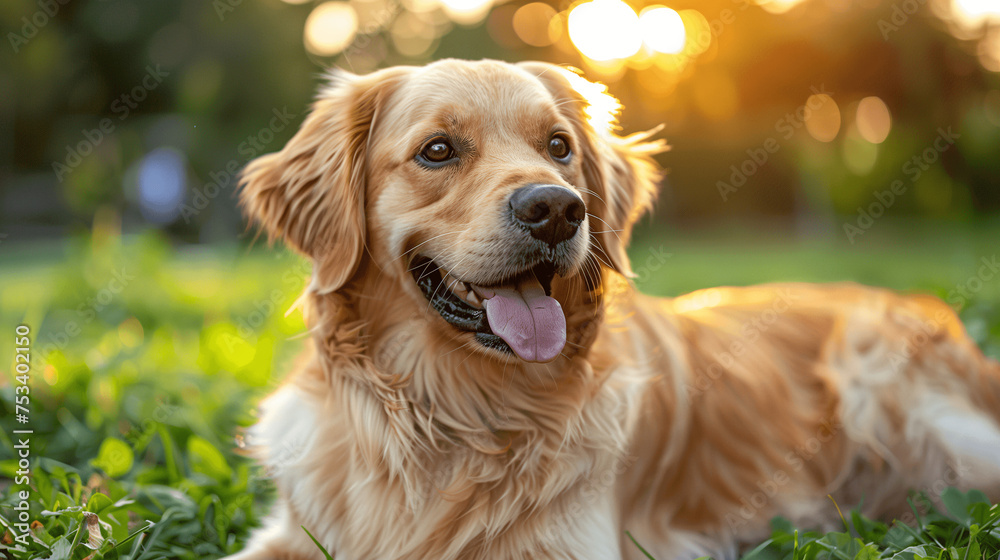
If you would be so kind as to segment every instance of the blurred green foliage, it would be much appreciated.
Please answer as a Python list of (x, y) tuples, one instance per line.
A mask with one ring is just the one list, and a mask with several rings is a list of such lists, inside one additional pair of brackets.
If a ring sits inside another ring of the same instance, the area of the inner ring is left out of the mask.
[[(99, 514), (106, 543), (99, 549), (108, 558), (207, 558), (238, 550), (236, 542), (260, 517), (254, 502), (267, 494), (269, 485), (240, 454), (236, 437), (253, 419), (254, 401), (272, 386), (272, 368), (291, 357), (298, 345), (286, 340), (304, 329), (299, 314), (283, 315), (302, 287), (308, 268), (286, 253), (257, 253), (245, 259), (242, 250), (176, 253), (160, 235), (150, 234), (127, 240), (100, 235), (77, 238), (62, 248), (64, 263), (52, 266), (49, 260), (3, 269), (0, 322), (10, 329), (2, 351), (10, 351), (15, 324), (30, 325), (34, 358), (28, 425), (14, 423), (14, 376), (5, 363), (1, 384), (3, 425), (0, 468), (5, 479), (14, 480), (17, 466), (12, 429), (31, 428), (32, 488), (30, 518), (44, 523), (31, 554), (15, 558), (81, 558), (91, 551), (80, 545), (68, 556), (55, 553), (76, 540), (87, 510)], [(17, 519), (10, 507), (18, 503), (11, 484), (3, 484), (4, 519)], [(126, 540), (148, 520), (157, 523), (138, 538)]]

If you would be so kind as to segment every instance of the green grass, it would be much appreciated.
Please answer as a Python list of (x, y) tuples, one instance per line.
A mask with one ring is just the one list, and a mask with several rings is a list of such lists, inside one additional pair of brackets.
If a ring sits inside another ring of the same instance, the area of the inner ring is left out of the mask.
[(824, 534), (797, 529), (785, 519), (777, 518), (772, 521), (772, 537), (745, 555), (742, 560), (811, 560), (820, 559), (853, 560), (872, 560), (880, 558), (896, 560), (972, 560), (995, 559), (1000, 553), (1000, 506), (991, 504), (985, 495), (978, 491), (962, 492), (953, 488), (942, 491), (940, 507), (923, 498), (919, 508), (911, 502), (916, 521), (913, 526), (897, 522), (893, 526), (867, 519), (855, 512), (850, 512), (848, 520), (842, 517), (844, 531)]
[[(26, 551), (0, 548), (0, 557), (15, 559), (201, 559), (236, 552), (259, 521), (274, 491), (271, 484), (239, 451), (239, 431), (253, 422), (255, 402), (275, 387), (298, 351), (304, 326), (299, 314), (284, 315), (301, 288), (309, 268), (285, 252), (233, 247), (175, 249), (154, 234), (122, 239), (99, 228), (94, 235), (61, 245), (19, 246), (8, 238), (0, 249), (0, 423), (0, 524), (15, 525), (20, 515), (15, 429), (30, 428), (31, 484), (26, 517), (35, 523)], [(666, 234), (637, 240), (632, 252), (644, 291), (668, 295), (702, 287), (776, 280), (857, 280), (898, 289), (932, 291), (943, 296), (976, 273), (979, 258), (993, 254), (988, 242), (999, 238), (995, 227), (990, 232), (953, 230), (924, 238), (870, 237), (862, 247), (829, 240), (792, 241), (755, 234), (754, 243), (731, 236)], [(753, 560), (892, 557), (973, 560), (997, 558), (1000, 511), (978, 495), (948, 492), (940, 509), (925, 509), (915, 526), (885, 526), (849, 514), (844, 531), (822, 535), (775, 520), (773, 537), (750, 555)], [(1000, 356), (1000, 280), (983, 283), (961, 314), (974, 338), (992, 355)], [(8, 356), (12, 356), (15, 326), (30, 326), (33, 358), (28, 423), (20, 426), (14, 419), (17, 380)], [(652, 262), (650, 254), (672, 254)]]

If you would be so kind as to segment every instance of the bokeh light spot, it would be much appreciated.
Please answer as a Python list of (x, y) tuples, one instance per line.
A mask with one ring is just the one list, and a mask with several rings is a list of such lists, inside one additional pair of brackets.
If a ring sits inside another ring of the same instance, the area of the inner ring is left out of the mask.
[(552, 25), (554, 20), (558, 25), (557, 11), (547, 4), (539, 2), (527, 4), (521, 7), (514, 13), (512, 21), (513, 28), (518, 37), (526, 44), (537, 47), (542, 47), (550, 45), (558, 39), (561, 32), (561, 27), (557, 25)]
[(304, 37), (306, 48), (314, 54), (322, 56), (330, 56), (341, 52), (353, 41), (358, 29), (358, 19), (357, 14), (352, 6), (345, 2), (334, 1), (321, 4), (312, 11), (306, 20)]
[(639, 19), (643, 42), (652, 49), (661, 53), (676, 54), (683, 51), (685, 44), (686, 36), (684, 24), (679, 14), (675, 10), (661, 6), (652, 6), (643, 10)]
[(490, 13), (486, 23), (486, 28), (489, 35), (500, 46), (506, 49), (512, 49), (521, 47), (525, 44), (518, 36), (513, 27), (513, 18), (519, 7), (509, 4), (505, 4), (499, 6)]
[(399, 16), (392, 26), (391, 31), (391, 36), (394, 48), (402, 55), (414, 58), (423, 56), (429, 52), (434, 45), (436, 39), (433, 27), (412, 13), (404, 13)]
[(118, 328), (118, 333), (122, 344), (128, 348), (135, 348), (141, 345), (144, 340), (144, 333), (142, 325), (136, 317), (131, 317), (120, 324)]
[(386, 28), (394, 18), (399, 10), (398, 6), (393, 4), (388, 0), (350, 0), (350, 4), (354, 9), (358, 19), (358, 34), (362, 34), (371, 35)]
[(440, 0), (441, 5), (450, 18), (459, 24), (468, 25), (473, 25), (481, 21), (488, 14), (492, 4), (492, 0)]
[(815, 94), (808, 98), (805, 107), (805, 124), (810, 136), (822, 142), (830, 142), (834, 140), (840, 131), (841, 123), (841, 113), (835, 100), (827, 94)]
[(856, 115), (857, 128), (861, 137), (873, 144), (879, 144), (885, 141), (891, 129), (891, 114), (886, 104), (879, 97), (866, 97), (859, 102)]
[(59, 380), (59, 373), (57, 369), (51, 364), (46, 364), (44, 371), (43, 376), (45, 380), (48, 385), (53, 386), (57, 384)]
[(962, 23), (969, 27), (973, 27), (981, 25), (991, 20), (1000, 19), (1000, 4), (995, 0), (953, 0), (952, 4), (953, 8), (953, 12)]
[(711, 46), (713, 36), (710, 24), (705, 16), (696, 10), (690, 9), (681, 10), (678, 14), (684, 26), (686, 39), (682, 54), (689, 57), (693, 57), (703, 53)]
[(984, 39), (978, 44), (978, 57), (981, 64), (986, 70), (993, 72), (1000, 72), (1000, 27), (990, 31)]
[(402, 4), (407, 12), (416, 13), (425, 13), (433, 11), (439, 8), (440, 5), (438, 0), (403, 0)]
[(759, 0), (755, 3), (759, 5), (766, 11), (773, 14), (782, 14), (787, 12), (804, 1), (802, 0)]
[(178, 217), (186, 192), (186, 161), (182, 153), (172, 148), (157, 148), (144, 157), (138, 169), (138, 195), (141, 214), (150, 222), (161, 224), (171, 222)]
[(574, 45), (588, 58), (598, 61), (606, 61), (626, 58), (638, 52), (642, 43), (638, 16), (630, 6), (620, 0), (595, 0), (578, 5), (571, 10), (568, 19), (569, 35)]

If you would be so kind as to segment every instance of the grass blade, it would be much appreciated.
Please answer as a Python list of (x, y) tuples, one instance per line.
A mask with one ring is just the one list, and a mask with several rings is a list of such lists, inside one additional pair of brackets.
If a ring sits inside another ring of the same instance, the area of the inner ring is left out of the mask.
[(306, 533), (314, 543), (321, 551), (324, 555), (327, 560), (334, 560), (333, 556), (328, 552), (325, 548), (304, 526), (300, 526)]
[(625, 531), (625, 533), (628, 537), (643, 554), (647, 558), (651, 560), (657, 560), (652, 555), (641, 546), (631, 534), (629, 531)]

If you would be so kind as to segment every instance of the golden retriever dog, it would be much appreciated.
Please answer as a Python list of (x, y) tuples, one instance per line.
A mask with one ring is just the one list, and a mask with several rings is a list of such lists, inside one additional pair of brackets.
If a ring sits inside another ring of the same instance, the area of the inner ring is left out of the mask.
[(625, 531), (659, 560), (712, 556), (732, 559), (748, 544), (768, 536), (770, 518), (780, 514), (801, 525), (839, 527), (838, 509), (860, 505), (870, 516), (889, 517), (907, 512), (907, 492), (955, 486), (1000, 490), (1000, 367), (977, 350), (951, 308), (937, 299), (856, 286), (787, 284), (710, 290), (675, 299), (653, 299), (633, 291), (626, 248), (632, 223), (651, 206), (660, 176), (652, 156), (665, 148), (648, 133), (622, 137), (613, 132), (617, 103), (602, 87), (550, 64), (446, 60), (423, 67), (393, 67), (362, 76), (336, 73), (285, 148), (251, 162), (242, 177), (241, 200), (249, 216), (269, 234), (312, 260), (314, 272), (301, 300), (309, 331), (308, 351), (281, 387), (262, 403), (260, 421), (251, 434), (256, 455), (274, 481), (279, 495), (267, 522), (235, 560), (304, 560), (325, 558), (303, 527), (337, 560), (560, 559), (643, 559)]

